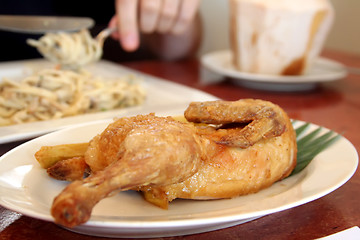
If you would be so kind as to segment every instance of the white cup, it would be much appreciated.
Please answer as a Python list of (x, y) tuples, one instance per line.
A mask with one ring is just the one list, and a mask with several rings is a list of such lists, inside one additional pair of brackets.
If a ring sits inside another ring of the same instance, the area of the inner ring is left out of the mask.
[(334, 11), (331, 4), (328, 0), (229, 0), (230, 8), (230, 40), (234, 67), (240, 71), (260, 74), (283, 75), (298, 75), (305, 74), (309, 69), (321, 51), (334, 18)]

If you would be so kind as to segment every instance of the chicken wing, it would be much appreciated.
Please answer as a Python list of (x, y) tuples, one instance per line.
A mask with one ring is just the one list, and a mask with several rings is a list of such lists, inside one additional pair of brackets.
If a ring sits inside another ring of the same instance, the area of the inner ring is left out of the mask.
[(185, 112), (185, 117), (188, 121), (211, 124), (220, 124), (222, 125), (234, 123), (240, 123), (247, 124), (244, 128), (239, 131), (228, 131), (216, 142), (233, 147), (247, 148), (263, 138), (265, 139), (281, 135), (285, 131), (286, 123), (284, 117), (285, 113), (277, 106), (267, 101), (250, 99), (243, 99), (245, 100), (229, 102), (231, 101), (192, 102)]

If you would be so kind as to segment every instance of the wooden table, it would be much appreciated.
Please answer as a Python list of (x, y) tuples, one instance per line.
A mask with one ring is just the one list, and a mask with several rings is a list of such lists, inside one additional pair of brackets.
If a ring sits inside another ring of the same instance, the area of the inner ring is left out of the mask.
[[(271, 101), (278, 104), (284, 108), (292, 118), (308, 121), (334, 130), (343, 133), (346, 138), (351, 141), (359, 152), (360, 146), (360, 75), (350, 74), (344, 79), (340, 81), (330, 82), (322, 84), (312, 91), (292, 93), (288, 92), (271, 92), (247, 89), (233, 85), (229, 80), (213, 85), (204, 86), (199, 83), (199, 60), (170, 63), (169, 62), (151, 61), (124, 63), (125, 66), (156, 76), (196, 88), (204, 91), (226, 100), (235, 100), (243, 98), (258, 98)], [(221, 230), (194, 235), (175, 237), (169, 239), (272, 239), (312, 239), (325, 236), (355, 226), (360, 226), (360, 173), (358, 169), (353, 177), (344, 185), (335, 191), (319, 199), (298, 207), (272, 214), (244, 224)], [(0, 207), (0, 240), (17, 239), (49, 239), (53, 240), (62, 239), (108, 239), (106, 238), (99, 238), (73, 233), (63, 229), (52, 223), (30, 218)], [(348, 66), (360, 68), (360, 56), (336, 52), (326, 51), (323, 55), (343, 63)], [(14, 142), (0, 146), (1, 155), (23, 142)]]

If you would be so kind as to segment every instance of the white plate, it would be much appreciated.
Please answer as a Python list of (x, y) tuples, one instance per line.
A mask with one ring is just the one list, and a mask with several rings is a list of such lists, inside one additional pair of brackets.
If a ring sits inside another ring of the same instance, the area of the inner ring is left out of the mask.
[[(101, 61), (86, 68), (95, 75), (107, 77), (120, 76), (126, 74), (133, 73), (143, 79), (143, 83), (147, 93), (147, 98), (144, 104), (140, 106), (123, 109), (81, 115), (54, 120), (37, 122), (0, 127), (0, 144), (8, 142), (26, 139), (66, 127), (70, 125), (96, 120), (110, 118), (132, 114), (137, 114), (146, 113), (157, 110), (185, 109), (191, 101), (198, 101), (215, 100), (215, 96), (185, 86), (141, 73), (108, 61)], [(3, 77), (7, 77), (13, 79), (20, 79), (29, 74), (35, 70), (54, 66), (45, 60), (27, 60), (25, 61), (20, 61), (0, 63), (0, 82)]]
[[(171, 203), (168, 210), (163, 210), (152, 205), (144, 200), (138, 193), (130, 191), (121, 193), (101, 201), (95, 206), (90, 220), (85, 224), (70, 230), (89, 235), (113, 237), (160, 237), (191, 234), (215, 230), (243, 223), (265, 215), (284, 210), (307, 203), (323, 196), (335, 190), (347, 181), (355, 172), (358, 162), (358, 156), (355, 148), (349, 141), (342, 137), (335, 144), (318, 155), (307, 168), (298, 174), (276, 183), (272, 186), (255, 194), (230, 199), (206, 201), (184, 200), (177, 199)], [(41, 146), (57, 144), (82, 142), (87, 141), (106, 127), (109, 121), (98, 121), (56, 131), (32, 140), (25, 143), (7, 153), (0, 158), (0, 204), (7, 208), (31, 217), (49, 221), (53, 221), (49, 211), (54, 197), (65, 187), (66, 183), (51, 179), (35, 160), (34, 154)], [(158, 115), (168, 115), (166, 111)], [(174, 111), (168, 114), (179, 114)]]
[(314, 65), (307, 74), (299, 76), (281, 76), (261, 74), (255, 74), (243, 72), (235, 69), (231, 60), (231, 52), (228, 50), (223, 50), (203, 55), (201, 60), (202, 64), (208, 69), (223, 76), (231, 77), (235, 83), (243, 86), (260, 89), (282, 91), (300, 91), (312, 89), (318, 83), (338, 80), (344, 78), (347, 74), (346, 68), (341, 64), (332, 60), (324, 58), (320, 58), (315, 61)]

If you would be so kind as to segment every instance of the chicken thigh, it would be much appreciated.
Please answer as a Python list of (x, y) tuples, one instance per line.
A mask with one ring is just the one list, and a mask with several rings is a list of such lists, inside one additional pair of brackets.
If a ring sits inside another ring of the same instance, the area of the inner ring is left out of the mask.
[(160, 186), (180, 182), (197, 172), (203, 152), (200, 148), (199, 137), (194, 130), (193, 126), (176, 121), (170, 118), (157, 117), (151, 114), (150, 115), (122, 118), (109, 125), (102, 134), (95, 137), (91, 142), (85, 155), (86, 163), (90, 166), (92, 174), (83, 180), (77, 180), (68, 185), (54, 200), (51, 212), (57, 223), (70, 227), (86, 222), (90, 216), (93, 206), (99, 201), (115, 191), (126, 190), (139, 186), (155, 185)]

